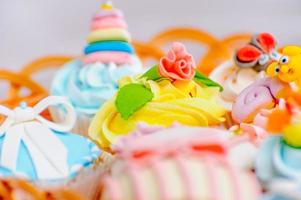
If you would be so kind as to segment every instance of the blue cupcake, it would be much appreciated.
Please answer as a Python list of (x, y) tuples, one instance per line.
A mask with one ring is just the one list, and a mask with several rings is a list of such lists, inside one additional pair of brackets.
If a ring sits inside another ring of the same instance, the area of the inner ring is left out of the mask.
[[(86, 138), (70, 132), (75, 122), (76, 118), (75, 112), (71, 104), (66, 101), (65, 98), (52, 96), (45, 99), (33, 107), (28, 107), (25, 103), (12, 110), (0, 105), (0, 114), (7, 118), (0, 126), (0, 177), (7, 177), (24, 178), (39, 185), (48, 186), (66, 186), (74, 189), (78, 189), (86, 195), (94, 195), (90, 188), (95, 186), (104, 168), (99, 160), (107, 156), (92, 142)], [(51, 121), (45, 118), (41, 115), (42, 111), (50, 107), (59, 104), (66, 112), (65, 120), (60, 123)], [(85, 183), (89, 181), (89, 186)]]
[[(109, 4), (104, 4), (101, 8), (100, 12), (96, 13), (92, 20), (91, 27), (91, 31), (87, 38), (88, 43), (84, 50), (84, 55), (80, 58), (74, 60), (66, 65), (58, 72), (53, 81), (51, 92), (52, 95), (62, 96), (67, 97), (75, 108), (78, 117), (76, 125), (72, 132), (87, 134), (88, 127), (94, 115), (104, 102), (113, 97), (118, 89), (118, 80), (123, 77), (135, 74), (141, 72), (142, 66), (133, 49), (129, 32), (127, 30), (127, 25), (120, 10), (115, 9)], [(54, 118), (59, 120), (64, 113), (56, 108), (52, 108), (51, 113)]]
[(255, 164), (255, 168), (256, 174), (258, 178), (261, 182), (263, 186), (268, 192), (262, 200), (287, 200), (300, 199), (301, 191), (301, 164), (300, 160), (301, 156), (301, 148), (290, 145), (282, 135), (275, 135), (267, 137), (261, 145)]

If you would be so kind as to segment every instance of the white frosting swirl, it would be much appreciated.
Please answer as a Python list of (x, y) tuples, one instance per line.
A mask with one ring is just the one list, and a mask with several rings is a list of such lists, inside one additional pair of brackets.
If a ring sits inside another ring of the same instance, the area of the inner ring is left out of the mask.
[(220, 102), (226, 109), (231, 110), (232, 106), (232, 104), (235, 100), (240, 92), (255, 81), (259, 77), (263, 76), (262, 73), (257, 72), (251, 68), (239, 68), (231, 61), (227, 61), (214, 69), (211, 73), (209, 77), (213, 80), (219, 83), (223, 86), (224, 90), (221, 94)]

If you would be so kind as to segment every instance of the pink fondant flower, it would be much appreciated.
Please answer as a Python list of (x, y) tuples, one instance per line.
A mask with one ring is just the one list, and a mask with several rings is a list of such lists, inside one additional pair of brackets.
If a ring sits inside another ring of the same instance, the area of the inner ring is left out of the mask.
[(192, 55), (188, 54), (185, 47), (182, 43), (175, 42), (174, 44), (173, 42), (171, 49), (170, 49), (165, 57), (161, 58), (160, 63), (158, 69), (161, 76), (169, 78), (173, 80), (192, 80), (195, 74), (195, 70), (196, 66), (193, 58)]

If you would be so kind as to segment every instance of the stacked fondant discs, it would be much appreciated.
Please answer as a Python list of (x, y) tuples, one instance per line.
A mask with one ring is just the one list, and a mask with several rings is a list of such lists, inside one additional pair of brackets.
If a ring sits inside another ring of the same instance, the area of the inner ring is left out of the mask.
[(113, 62), (117, 64), (132, 64), (132, 56), (134, 52), (133, 48), (130, 43), (131, 39), (130, 35), (127, 29), (127, 24), (124, 19), (122, 12), (117, 9), (113, 8), (110, 4), (104, 4), (101, 8), (103, 9), (93, 17), (91, 25), (91, 31), (87, 38), (88, 44), (84, 50), (85, 56), (82, 61), (87, 64), (96, 62), (107, 63)]

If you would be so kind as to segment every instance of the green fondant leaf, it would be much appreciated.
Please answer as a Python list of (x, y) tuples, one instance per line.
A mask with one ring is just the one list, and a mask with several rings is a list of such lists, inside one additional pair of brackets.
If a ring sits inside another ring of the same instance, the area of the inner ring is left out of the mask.
[(151, 101), (154, 95), (153, 94), (150, 89), (146, 88), (144, 85), (133, 83), (125, 85), (121, 88), (120, 89), (117, 95), (115, 103), (117, 109), (123, 119), (127, 119), (132, 115), (138, 110), (144, 106), (147, 102)]
[(219, 87), (220, 91), (223, 91), (223, 87), (218, 83), (210, 79), (203, 74), (196, 70), (196, 75), (195, 73), (194, 79), (195, 81), (205, 85), (209, 87)]
[(156, 65), (152, 67), (140, 77), (142, 78), (146, 78), (147, 80), (151, 80), (155, 81), (161, 79), (162, 77), (159, 73), (158, 69), (158, 65)]

